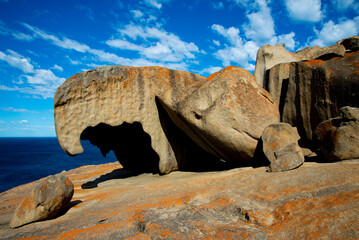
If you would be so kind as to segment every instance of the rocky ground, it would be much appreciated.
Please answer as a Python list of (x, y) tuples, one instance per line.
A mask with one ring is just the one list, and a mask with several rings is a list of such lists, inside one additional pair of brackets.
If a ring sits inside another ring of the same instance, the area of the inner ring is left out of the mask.
[(21, 238), (32, 239), (359, 239), (359, 159), (333, 163), (325, 163), (307, 162), (299, 168), (290, 171), (271, 173), (264, 167), (255, 168), (249, 167), (221, 171), (203, 172), (173, 172), (167, 175), (149, 174), (135, 175), (124, 169), (117, 162), (94, 166), (86, 166), (69, 171), (65, 173), (73, 182), (75, 189), (70, 208), (56, 219), (33, 223), (12, 230), (8, 225), (16, 206), (36, 183), (31, 183), (17, 187), (0, 194), (0, 239), (17, 239)]

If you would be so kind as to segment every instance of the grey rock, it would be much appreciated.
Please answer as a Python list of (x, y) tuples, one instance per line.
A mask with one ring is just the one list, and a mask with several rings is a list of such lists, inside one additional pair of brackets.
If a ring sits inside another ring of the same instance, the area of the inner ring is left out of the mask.
[[(268, 71), (268, 80), (266, 88), (278, 104), (282, 122), (286, 122), (297, 128), (301, 138), (300, 145), (312, 149), (316, 148), (313, 134), (317, 126), (325, 120), (339, 116), (340, 110), (343, 106), (348, 106), (359, 107), (359, 73), (358, 75), (359, 67), (357, 63), (359, 60), (359, 52), (347, 53), (345, 57), (341, 58), (335, 58), (328, 60), (313, 60), (302, 62), (283, 63), (275, 66)], [(349, 115), (349, 110), (345, 110)]]

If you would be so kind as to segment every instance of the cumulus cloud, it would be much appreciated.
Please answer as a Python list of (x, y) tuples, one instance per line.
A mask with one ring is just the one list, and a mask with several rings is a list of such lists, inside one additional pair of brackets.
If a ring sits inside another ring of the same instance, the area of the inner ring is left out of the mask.
[(249, 23), (244, 25), (245, 34), (247, 38), (252, 39), (258, 42), (265, 41), (271, 39), (275, 34), (274, 26), (274, 22), (272, 17), (271, 15), (271, 11), (267, 4), (268, 3), (264, 0), (256, 0), (255, 3), (256, 7), (258, 10), (257, 12), (253, 12), (247, 15), (247, 17), (249, 21)]
[(306, 22), (310, 22), (314, 23), (319, 21), (323, 18), (323, 14), (321, 10), (321, 0), (300, 0), (302, 1), (294, 0), (285, 0), (285, 4), (290, 18), (291, 18), (296, 21)]
[[(239, 28), (233, 27), (226, 28), (218, 24), (214, 24), (210, 27), (213, 31), (224, 38), (227, 44), (224, 44), (224, 48), (218, 50), (213, 54), (217, 59), (221, 60), (223, 65), (226, 66), (233, 64), (237, 64), (250, 71), (254, 70), (257, 52), (260, 46), (267, 44), (285, 44), (288, 49), (294, 50), (296, 43), (294, 39), (296, 33), (292, 32), (284, 34), (277, 36), (275, 32), (274, 21), (271, 15), (271, 10), (266, 0), (256, 0), (252, 1), (248, 0), (249, 1), (234, 1), (241, 6), (245, 6), (249, 8), (247, 16), (248, 21), (242, 25), (243, 32), (241, 32)], [(216, 40), (213, 40), (216, 46), (221, 46), (216, 44)]]
[(240, 65), (249, 70), (254, 69), (252, 65), (248, 61), (254, 61), (256, 53), (259, 47), (252, 41), (247, 41), (245, 44), (239, 34), (240, 33), (239, 29), (232, 27), (226, 29), (222, 26), (217, 24), (212, 25), (212, 30), (216, 33), (224, 37), (226, 41), (227, 41), (231, 44), (230, 46), (226, 45), (225, 49), (221, 49), (214, 53), (215, 57), (222, 61), (223, 65), (226, 66), (233, 64), (231, 63), (236, 63)]
[(279, 44), (285, 44), (285, 47), (290, 50), (295, 50), (296, 43), (294, 39), (295, 35), (295, 33), (293, 32), (288, 33), (290, 34), (285, 34), (277, 36), (274, 36), (270, 41), (270, 45)]
[[(8, 49), (7, 54), (0, 51), (0, 59), (6, 62), (13, 67), (20, 69), (24, 72), (23, 78), (25, 78), (28, 86), (20, 88), (16, 86), (14, 87), (10, 87), (2, 85), (0, 86), (0, 90), (13, 91), (18, 91), (29, 94), (34, 95), (41, 96), (45, 98), (53, 97), (57, 87), (62, 84), (65, 80), (65, 78), (61, 78), (56, 76), (51, 70), (47, 69), (35, 69), (33, 65), (31, 64), (30, 59), (23, 56), (12, 50)], [(16, 83), (23, 84), (23, 80)]]
[(234, 27), (231, 27), (227, 29), (225, 29), (222, 25), (214, 24), (213, 24), (211, 28), (220, 35), (221, 35), (227, 39), (231, 44), (236, 45), (241, 45), (243, 41), (242, 40), (239, 35), (240, 30)]
[(349, 19), (342, 21), (337, 24), (336, 24), (331, 20), (327, 22), (324, 24), (322, 29), (320, 30), (315, 29), (316, 34), (317, 38), (312, 41), (311, 41), (310, 45), (314, 46), (316, 45), (321, 47), (326, 46), (332, 45), (333, 44), (337, 41), (344, 38), (350, 37), (356, 35), (358, 35), (359, 31), (359, 16), (358, 16), (353, 19)]

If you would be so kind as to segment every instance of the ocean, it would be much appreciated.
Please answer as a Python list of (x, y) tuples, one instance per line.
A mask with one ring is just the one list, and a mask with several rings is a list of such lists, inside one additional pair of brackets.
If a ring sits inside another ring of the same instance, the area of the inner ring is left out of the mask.
[(104, 158), (98, 148), (94, 146), (88, 141), (82, 141), (84, 153), (72, 157), (67, 155), (61, 148), (56, 137), (51, 138), (0, 138), (0, 193), (17, 186), (40, 179), (40, 178), (59, 173), (64, 170), (68, 170), (85, 165), (89, 165), (100, 164), (117, 161), (115, 156), (112, 151)]

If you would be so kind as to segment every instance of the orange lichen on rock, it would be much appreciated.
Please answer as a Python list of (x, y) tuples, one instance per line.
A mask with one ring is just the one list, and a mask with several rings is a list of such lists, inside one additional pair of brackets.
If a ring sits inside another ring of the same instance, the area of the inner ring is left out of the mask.
[[(15, 206), (9, 206), (10, 199), (19, 198), (19, 194), (27, 191), (32, 184), (17, 187), (0, 195), (0, 209), (9, 209), (0, 213), (0, 234), (2, 239), (13, 239), (26, 237), (30, 239), (195, 239), (234, 239), (257, 238), (278, 239), (333, 238), (358, 239), (359, 196), (358, 181), (359, 161), (355, 160), (328, 164), (306, 163), (300, 168), (290, 171), (278, 173), (267, 173), (265, 167), (236, 169), (216, 172), (178, 172), (163, 176), (151, 174), (143, 174), (128, 178), (100, 178), (106, 172), (111, 173), (113, 163), (76, 169), (65, 172), (69, 176), (77, 175), (78, 182), (74, 182), (75, 189), (72, 207), (63, 215), (53, 220), (34, 223), (15, 229), (9, 229), (7, 226)], [(81, 184), (101, 179), (97, 186), (81, 189)]]

